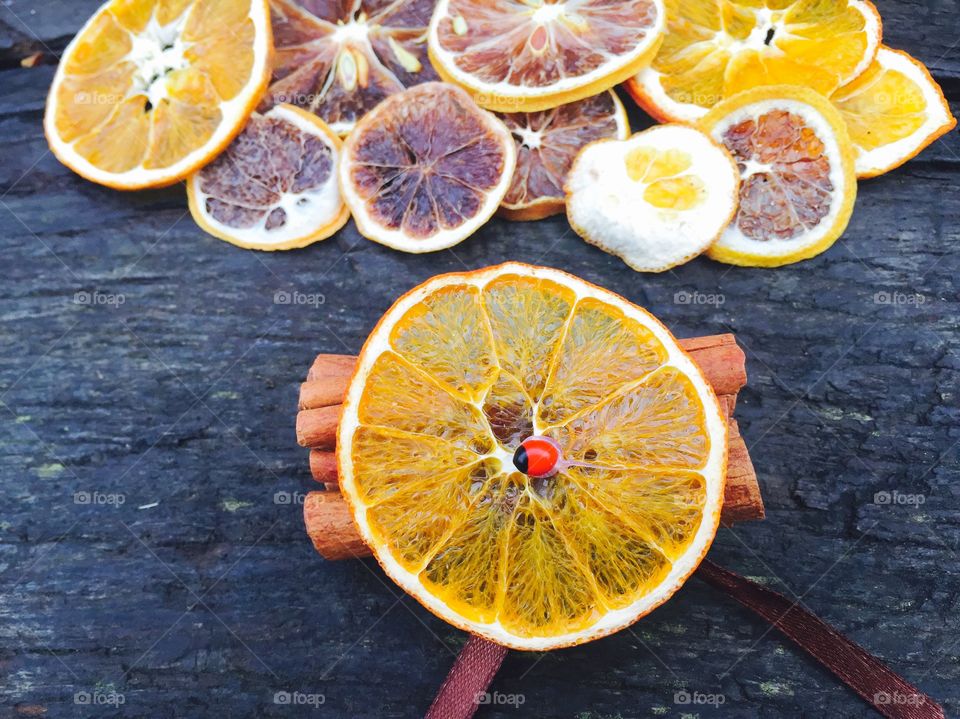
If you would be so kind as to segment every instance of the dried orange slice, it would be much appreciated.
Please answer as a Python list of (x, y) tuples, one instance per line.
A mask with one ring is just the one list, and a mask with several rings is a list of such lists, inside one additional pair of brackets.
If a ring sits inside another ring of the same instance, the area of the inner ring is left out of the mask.
[(717, 103), (739, 91), (762, 85), (788, 84), (809, 87), (827, 95), (865, 71), (875, 56), (881, 40), (881, 19), (873, 5), (865, 0), (665, 0), (668, 21), (664, 40), (651, 64), (626, 83), (630, 94), (649, 114), (661, 121), (694, 122)]
[(633, 75), (649, 63), (662, 38), (664, 15), (662, 0), (522, 0), (438, 0), (429, 28), (429, 54), (441, 77), (467, 88), (482, 107), (503, 112), (538, 111), (598, 94)]
[(704, 252), (726, 228), (737, 209), (739, 172), (729, 153), (706, 134), (694, 128), (676, 124), (655, 126), (624, 141), (597, 141), (585, 147), (577, 157), (567, 179), (567, 214), (571, 227), (588, 242), (618, 256), (636, 271), (661, 272), (683, 263)]
[(341, 190), (361, 234), (374, 241), (406, 252), (417, 253), (452, 247), (473, 233), (494, 214), (510, 185), (516, 163), (516, 149), (509, 131), (495, 116), (480, 109), (465, 91), (444, 82), (425, 83), (389, 97), (361, 120), (345, 142), (340, 167)]
[(342, 146), (337, 135), (318, 117), (299, 108), (281, 104), (262, 115), (254, 113), (243, 131), (217, 159), (193, 175), (188, 182), (189, 206), (195, 221), (209, 234), (244, 248), (264, 250), (282, 250), (302, 247), (331, 236), (349, 220), (349, 212), (341, 198), (336, 171)]
[(531, 113), (503, 113), (498, 115), (513, 135), (517, 149), (517, 164), (511, 185), (500, 207), (499, 214), (510, 219), (522, 221), (539, 219), (562, 212), (564, 208), (564, 182), (576, 155), (586, 144), (603, 138), (624, 139), (629, 135), (629, 124), (625, 109), (614, 92), (608, 91), (595, 96), (547, 110)]
[(956, 123), (941, 89), (924, 65), (906, 53), (883, 46), (867, 71), (832, 95), (831, 99), (843, 116), (856, 152), (856, 170), (858, 177), (874, 177), (898, 167), (955, 127)]
[(271, 46), (270, 26), (266, 0), (109, 0), (94, 14), (66, 49), (55, 76), (47, 102), (44, 124), (49, 146), (60, 161), (85, 178), (120, 190), (168, 185), (184, 178), (214, 157), (237, 135), (268, 83)]
[(359, 118), (388, 96), (416, 84), (438, 79), (427, 57), (426, 31), (433, 7), (433, 0), (396, 0), (390, 3), (371, 0), (350, 0), (346, 2), (318, 2), (314, 0), (270, 0), (275, 48), (272, 83), (260, 109), (277, 103), (293, 104), (320, 115), (340, 136), (350, 132)]
[(779, 266), (815, 256), (829, 248), (845, 229), (853, 209), (857, 190), (854, 166), (854, 152), (843, 118), (833, 105), (820, 94), (806, 88), (787, 86), (758, 87), (741, 93), (719, 104), (702, 119), (701, 126), (730, 151), (738, 165), (741, 177), (739, 209), (736, 216), (717, 242), (708, 249), (708, 256), (721, 261), (746, 266)]
[(697, 567), (716, 534), (722, 502), (726, 456), (726, 425), (715, 396), (697, 367), (657, 319), (618, 296), (557, 270), (512, 263), (473, 272), (437, 276), (403, 296), (385, 315), (364, 346), (344, 404), (337, 449), (340, 484), (361, 533), (388, 575), (432, 612), (456, 626), (516, 649), (543, 650), (586, 642), (626, 627), (668, 599)]

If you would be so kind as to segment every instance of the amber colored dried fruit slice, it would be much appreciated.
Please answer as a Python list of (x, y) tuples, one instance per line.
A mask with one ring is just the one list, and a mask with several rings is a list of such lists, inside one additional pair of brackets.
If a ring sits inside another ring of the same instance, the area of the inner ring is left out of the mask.
[(634, 75), (649, 62), (660, 43), (665, 22), (662, 0), (575, 0), (567, 3), (550, 0), (438, 0), (429, 29), (429, 55), (442, 78), (466, 88), (482, 107), (503, 112), (538, 111), (593, 96)]
[(397, 0), (390, 2), (375, 0), (349, 0), (342, 2), (318, 2), (314, 0), (270, 0), (275, 49), (271, 86), (261, 105), (261, 110), (278, 103), (292, 104), (318, 114), (338, 134), (347, 135), (360, 118), (388, 96), (419, 83), (437, 80), (437, 75), (427, 58), (426, 31), (434, 5), (433, 0)]
[[(362, 351), (344, 403), (337, 449), (340, 484), (362, 535), (387, 573), (432, 612), (461, 628), (514, 648), (540, 650), (586, 642), (625, 627), (666, 600), (696, 567), (716, 533), (722, 499), (726, 459), (726, 424), (716, 399), (699, 370), (655, 318), (613, 294), (559, 271), (513, 263), (476, 271), (436, 277), (403, 296), (383, 318)], [(534, 436), (561, 449), (562, 460), (554, 475), (527, 476), (513, 458), (519, 445)]]
[(756, 88), (736, 95), (717, 106), (702, 121), (702, 127), (730, 151), (738, 165), (741, 177), (738, 212), (719, 240), (706, 251), (711, 258), (734, 264), (752, 266), (780, 266), (813, 257), (829, 248), (844, 231), (852, 213), (857, 189), (853, 148), (843, 118), (830, 102), (816, 91), (794, 86), (771, 86)]
[(498, 115), (513, 135), (517, 148), (517, 163), (511, 185), (502, 203), (498, 214), (513, 220), (523, 221), (540, 219), (564, 211), (564, 182), (577, 154), (586, 144), (601, 139), (625, 139), (629, 134), (629, 124), (625, 109), (614, 92), (608, 91), (595, 96), (547, 110), (529, 113), (502, 113)]
[(48, 97), (43, 126), (51, 149), (60, 161), (85, 178), (120, 190), (168, 185), (183, 179), (214, 157), (238, 134), (269, 81), (271, 40), (267, 0), (180, 0), (171, 3), (154, 0), (109, 0), (87, 22), (64, 52)]
[(278, 105), (264, 115), (254, 114), (243, 131), (217, 159), (193, 175), (188, 183), (189, 206), (195, 220), (207, 233), (244, 248), (264, 250), (282, 250), (302, 247), (331, 236), (349, 220), (349, 212), (341, 198), (336, 174), (341, 148), (340, 140), (318, 117), (293, 106)]
[(480, 109), (464, 91), (447, 83), (425, 83), (389, 97), (361, 120), (346, 141), (340, 169), (341, 189), (361, 234), (374, 241), (406, 252), (417, 253), (445, 249), (464, 240), (492, 216), (508, 188), (515, 168), (516, 150), (508, 129), (495, 116)]

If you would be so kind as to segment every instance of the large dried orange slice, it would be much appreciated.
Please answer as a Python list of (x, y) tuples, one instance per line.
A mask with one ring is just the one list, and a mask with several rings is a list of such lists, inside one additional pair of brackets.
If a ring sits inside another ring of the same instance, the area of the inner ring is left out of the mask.
[(47, 139), (54, 154), (73, 171), (95, 182), (120, 189), (133, 189), (171, 184), (182, 179), (217, 155), (238, 133), (268, 84), (271, 43), (269, 16), (265, 0), (110, 0), (89, 20), (66, 49), (49, 92), (44, 122)]
[(635, 74), (650, 61), (661, 40), (664, 24), (663, 0), (438, 0), (429, 29), (429, 54), (440, 76), (469, 90), (482, 107), (507, 112), (543, 110), (600, 93)]
[(852, 82), (836, 91), (830, 98), (843, 115), (856, 152), (856, 170), (858, 177), (874, 177), (898, 167), (955, 127), (956, 123), (941, 89), (924, 65), (906, 53), (883, 46), (878, 52), (876, 59), (866, 71)]
[(349, 212), (341, 198), (336, 170), (341, 150), (340, 139), (320, 118), (297, 107), (280, 104), (263, 115), (254, 114), (243, 131), (217, 159), (193, 175), (188, 182), (189, 206), (195, 220), (208, 233), (244, 248), (264, 250), (280, 250), (302, 247), (331, 236), (349, 220)]
[(509, 131), (494, 115), (479, 108), (465, 91), (444, 82), (425, 83), (389, 97), (361, 120), (345, 142), (340, 169), (341, 190), (361, 234), (374, 241), (406, 252), (419, 253), (451, 247), (470, 235), (493, 215), (510, 185), (516, 163), (516, 150)]
[(664, 40), (650, 66), (628, 81), (627, 89), (643, 108), (660, 121), (695, 121), (714, 105), (733, 94), (756, 86), (782, 84), (807, 86), (828, 95), (866, 70), (876, 54), (881, 38), (881, 19), (875, 8), (867, 0), (666, 0), (667, 26)]
[(438, 79), (427, 57), (426, 31), (434, 4), (433, 0), (347, 0), (340, 2), (309, 0), (270, 0), (275, 49), (272, 84), (260, 108), (277, 103), (293, 104), (320, 115), (338, 134), (346, 135), (361, 117), (388, 96), (416, 84)]
[(511, 185), (500, 207), (499, 214), (513, 220), (536, 220), (564, 211), (564, 183), (576, 155), (586, 144), (601, 139), (625, 139), (629, 134), (629, 122), (624, 107), (613, 91), (607, 92), (548, 110), (530, 113), (503, 113), (498, 116), (513, 134), (517, 148), (517, 163)]
[(815, 256), (829, 248), (845, 229), (853, 209), (857, 190), (854, 166), (854, 152), (843, 118), (833, 105), (819, 93), (806, 88), (787, 86), (768, 86), (745, 91), (719, 104), (703, 118), (701, 125), (733, 154), (741, 175), (739, 210), (733, 221), (708, 251), (709, 257), (733, 264), (753, 266), (779, 266)]
[(627, 626), (668, 599), (697, 567), (716, 534), (722, 502), (726, 456), (726, 426), (716, 398), (699, 370), (657, 319), (618, 296), (560, 271), (513, 263), (472, 272), (435, 277), (402, 297), (385, 315), (363, 348), (342, 409), (337, 450), (340, 484), (362, 535), (389, 576), (438, 616), (461, 628), (517, 649), (542, 650), (590, 641)]
[(675, 124), (655, 126), (624, 141), (599, 141), (586, 146), (577, 157), (567, 179), (567, 214), (571, 227), (588, 242), (622, 258), (630, 267), (638, 271), (661, 272), (687, 261), (705, 251), (724, 231), (737, 209), (739, 172), (729, 153), (705, 133), (687, 126)]

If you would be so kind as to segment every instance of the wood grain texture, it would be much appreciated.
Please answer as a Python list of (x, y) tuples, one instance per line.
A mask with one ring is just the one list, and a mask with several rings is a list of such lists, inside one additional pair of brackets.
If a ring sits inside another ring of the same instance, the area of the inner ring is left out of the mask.
[[(20, 58), (42, 49), (49, 63), (98, 4), (97, 0), (9, 0), (0, 4), (0, 267), (0, 418), (0, 608), (0, 715), (164, 717), (291, 717), (410, 718), (422, 716), (465, 638), (400, 593), (372, 561), (326, 563), (316, 555), (302, 525), (303, 496), (314, 486), (291, 424), (304, 369), (318, 352), (353, 354), (396, 296), (435, 274), (515, 259), (557, 267), (612, 289), (655, 313), (678, 336), (733, 332), (746, 350), (750, 383), (738, 398), (737, 417), (761, 483), (768, 519), (720, 531), (709, 557), (803, 603), (938, 700), (952, 717), (960, 714), (960, 461), (960, 340), (956, 319), (960, 314), (960, 140), (955, 132), (894, 173), (862, 184), (851, 225), (839, 243), (820, 258), (776, 271), (731, 268), (701, 258), (661, 276), (640, 275), (572, 235), (562, 217), (521, 225), (497, 219), (455, 249), (427, 256), (403, 256), (362, 239), (351, 224), (333, 238), (305, 250), (274, 255), (243, 251), (204, 235), (188, 217), (184, 187), (124, 195), (74, 177), (48, 154), (40, 123), (53, 65), (20, 68)], [(540, 656), (510, 653), (492, 688), (503, 694), (523, 694), (523, 707), (485, 706), (477, 716), (599, 719), (695, 715), (728, 719), (874, 716), (861, 702), (778, 635), (703, 583), (691, 581), (669, 602), (627, 632), (581, 647)], [(960, 7), (956, 0), (879, 0), (887, 43), (925, 60), (960, 111)], [(74, 695), (98, 689), (123, 693), (123, 706), (75, 705)], [(680, 689), (726, 697), (720, 709), (674, 703)], [(273, 703), (282, 691), (325, 696), (319, 710)], [(315, 295), (311, 303), (278, 304), (278, 292)], [(650, 122), (633, 110), (634, 130)]]

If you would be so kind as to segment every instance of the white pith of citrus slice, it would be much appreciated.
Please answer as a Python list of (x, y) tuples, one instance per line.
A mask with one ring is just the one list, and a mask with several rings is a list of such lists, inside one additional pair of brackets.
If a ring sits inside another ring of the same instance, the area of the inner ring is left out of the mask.
[(905, 52), (882, 46), (870, 67), (852, 82), (836, 91), (830, 98), (845, 120), (856, 154), (856, 173), (861, 178), (875, 177), (898, 167), (955, 127), (956, 123), (941, 89), (924, 65)]
[(710, 257), (728, 263), (751, 266), (779, 266), (810, 258), (828, 249), (845, 230), (853, 209), (857, 190), (853, 150), (844, 121), (835, 107), (820, 94), (806, 88), (789, 86), (767, 86), (745, 91), (719, 104), (702, 119), (701, 126), (730, 151), (740, 170), (740, 199), (737, 214), (718, 240), (706, 251)]
[(874, 58), (881, 41), (882, 27), (880, 17), (872, 3), (862, 0), (665, 0), (668, 21), (664, 40), (651, 64), (626, 82), (626, 87), (638, 104), (659, 121), (695, 122), (717, 103), (734, 94), (756, 86), (786, 84), (809, 87), (827, 95), (865, 71)]
[(683, 263), (704, 252), (724, 231), (737, 209), (739, 181), (739, 172), (729, 153), (701, 130), (676, 124), (656, 126), (622, 141), (597, 141), (585, 147), (577, 157), (567, 179), (567, 214), (571, 227), (588, 242), (620, 257), (635, 271), (660, 272)]
[(341, 197), (336, 170), (341, 152), (340, 139), (320, 118), (302, 109), (287, 105), (277, 105), (264, 115), (254, 114), (243, 131), (217, 159), (190, 177), (188, 184), (189, 205), (195, 221), (208, 233), (242, 248), (264, 250), (282, 250), (302, 247), (331, 236), (347, 222), (350, 214)]
[(631, 130), (625, 109), (613, 90), (595, 96), (547, 110), (530, 113), (502, 113), (498, 115), (513, 135), (517, 149), (517, 162), (512, 181), (498, 213), (506, 218), (519, 221), (537, 220), (564, 211), (564, 182), (578, 152), (588, 143), (604, 138), (625, 139)]
[(437, 0), (429, 30), (429, 55), (441, 78), (465, 87), (482, 107), (502, 112), (537, 111), (595, 95), (634, 75), (649, 62), (661, 40), (665, 21), (662, 0), (623, 0), (614, 4), (605, 0), (528, 1), (502, 0)]
[(416, 253), (435, 251), (456, 245), (474, 232), (493, 215), (510, 185), (516, 162), (516, 149), (509, 131), (493, 114), (480, 109), (465, 91), (448, 83), (435, 82), (422, 84), (390, 96), (364, 117), (345, 141), (339, 169), (341, 191), (362, 236), (401, 251)]
[(48, 97), (44, 123), (49, 146), (60, 161), (85, 178), (120, 190), (168, 185), (182, 179), (217, 155), (238, 133), (267, 86), (272, 43), (266, 0), (109, 0), (87, 22), (64, 52)]
[(397, 0), (385, 3), (374, 0), (348, 0), (344, 2), (320, 3), (310, 0), (270, 0), (275, 52), (271, 85), (261, 104), (261, 110), (278, 103), (287, 103), (306, 109), (320, 116), (340, 135), (348, 134), (360, 118), (388, 96), (413, 85), (439, 79), (427, 56), (426, 31), (433, 7), (433, 0)]
[[(651, 315), (614, 294), (559, 271), (512, 263), (476, 271), (435, 277), (400, 298), (384, 316), (364, 346), (346, 396), (338, 432), (337, 457), (341, 487), (360, 532), (389, 576), (433, 613), (460, 628), (516, 649), (543, 650), (587, 642), (626, 627), (667, 600), (696, 568), (716, 534), (722, 504), (726, 459), (726, 422), (710, 386), (669, 332)], [(534, 433), (556, 443), (566, 461), (555, 476), (535, 478), (521, 473), (512, 465), (515, 449)]]

